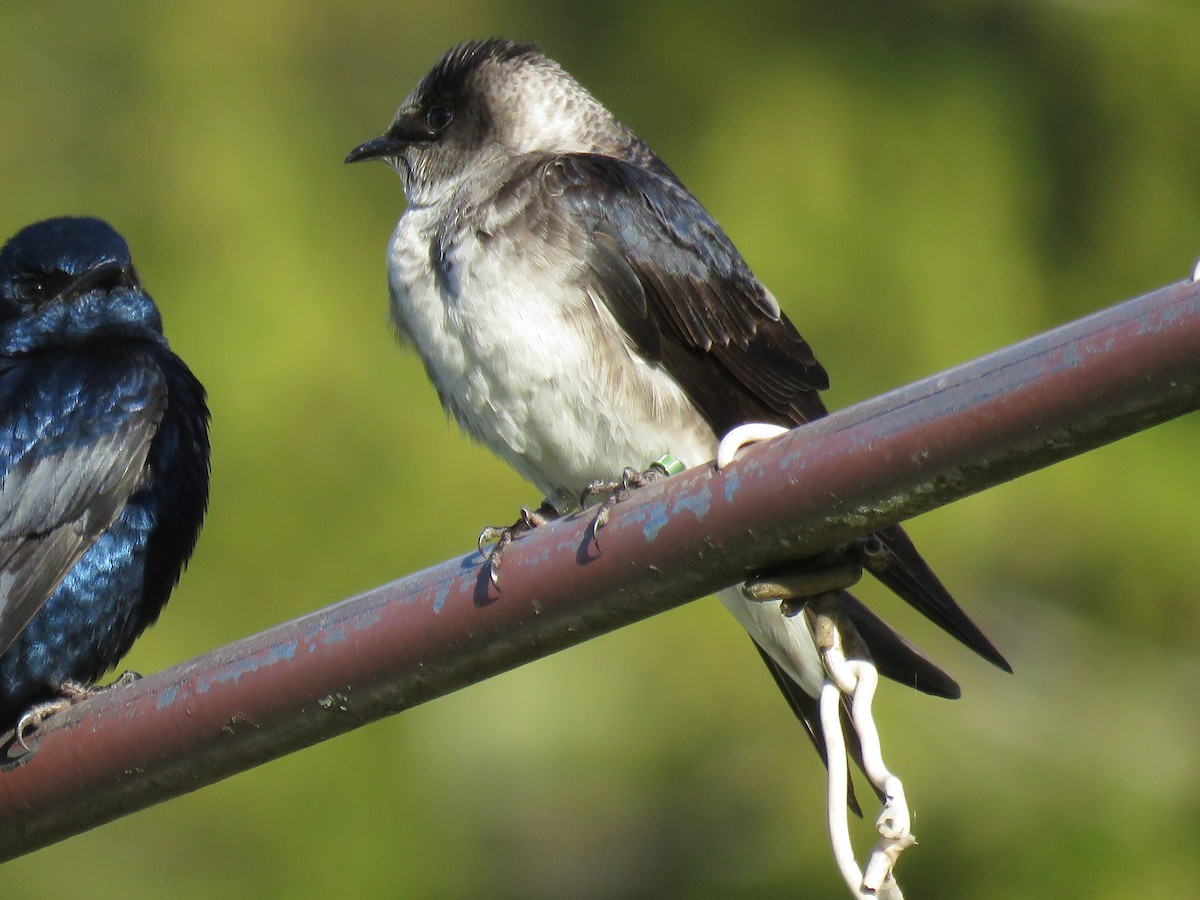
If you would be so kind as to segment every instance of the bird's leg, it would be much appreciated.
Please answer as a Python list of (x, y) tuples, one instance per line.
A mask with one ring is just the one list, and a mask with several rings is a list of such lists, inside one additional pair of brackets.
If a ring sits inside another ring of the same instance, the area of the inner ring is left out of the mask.
[(35, 705), (26, 711), (21, 717), (16, 726), (14, 735), (15, 741), (27, 752), (32, 751), (25, 739), (27, 732), (38, 729), (51, 716), (77, 703), (108, 691), (113, 688), (124, 686), (140, 680), (142, 676), (135, 672), (127, 670), (111, 684), (102, 686), (88, 685), (69, 680), (62, 683), (57, 690), (58, 698)]
[(647, 469), (639, 472), (631, 467), (624, 468), (620, 481), (595, 480), (587, 485), (580, 496), (580, 506), (585, 509), (589, 502), (598, 497), (603, 498), (597, 507), (590, 528), (590, 537), (593, 543), (598, 544), (598, 531), (607, 524), (612, 508), (627, 496), (630, 491), (658, 481), (685, 470), (683, 462), (669, 452), (657, 458)]
[[(819, 699), (820, 714), (829, 770), (828, 795), (828, 827), (836, 861), (846, 883), (856, 897), (903, 898), (892, 874), (901, 852), (916, 842), (911, 832), (911, 819), (901, 781), (887, 770), (883, 762), (881, 746), (871, 707), (879, 676), (852, 624), (839, 611), (834, 594), (822, 600), (816, 600), (810, 605), (806, 617), (821, 657), (826, 675)], [(884, 798), (884, 807), (875, 824), (881, 837), (862, 871), (858, 868), (850, 841), (846, 811), (848, 775), (841, 711), (843, 699), (849, 704), (850, 720), (860, 743), (863, 771)]]
[[(520, 516), (517, 521), (510, 526), (487, 526), (480, 533), (477, 544), (480, 554), (487, 559), (489, 578), (494, 587), (499, 588), (499, 573), (504, 551), (516, 537), (543, 525), (559, 517), (559, 513), (548, 499), (544, 499), (536, 510), (532, 510), (528, 507), (521, 507)], [(493, 544), (490, 550), (486, 550), (484, 545)]]

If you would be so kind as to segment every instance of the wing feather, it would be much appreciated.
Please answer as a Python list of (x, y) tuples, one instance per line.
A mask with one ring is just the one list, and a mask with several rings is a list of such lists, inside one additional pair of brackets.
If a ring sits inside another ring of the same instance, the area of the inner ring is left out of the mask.
[(140, 483), (151, 443), (166, 407), (167, 385), (157, 368), (119, 366), (97, 359), (79, 358), (70, 364), (40, 365), (37, 359), (7, 366), (0, 374), (0, 650), (5, 650), (56, 589), (70, 569), (114, 521)]
[[(516, 174), (513, 182), (526, 181), (524, 194), (529, 199), (531, 215), (561, 223), (572, 220), (576, 230), (593, 236), (581, 278), (590, 292), (604, 302), (640, 352), (672, 373), (719, 435), (752, 420), (794, 427), (828, 414), (818, 394), (828, 386), (828, 377), (812, 351), (712, 217), (675, 178), (610, 157), (590, 154), (571, 154), (533, 162)], [(878, 577), (890, 588), (929, 619), (999, 667), (1011, 671), (1007, 661), (962, 610), (897, 525), (879, 534), (891, 560)]]

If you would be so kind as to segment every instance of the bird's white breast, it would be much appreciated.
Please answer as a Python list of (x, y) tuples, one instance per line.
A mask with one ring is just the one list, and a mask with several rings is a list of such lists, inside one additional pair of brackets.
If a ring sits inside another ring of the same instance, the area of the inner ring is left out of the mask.
[[(445, 406), (466, 430), (517, 469), (561, 508), (569, 508), (590, 480), (618, 478), (626, 465), (643, 470), (661, 453), (672, 452), (690, 466), (713, 458), (717, 437), (673, 380), (629, 348), (603, 302), (591, 298), (576, 277), (578, 263), (550, 242), (529, 239), (517, 246), (504, 234), (485, 235), (470, 227), (446, 229), (436, 207), (411, 207), (401, 219), (391, 240), (389, 265), (393, 318), (422, 358)], [(431, 246), (442, 248), (437, 265)]]

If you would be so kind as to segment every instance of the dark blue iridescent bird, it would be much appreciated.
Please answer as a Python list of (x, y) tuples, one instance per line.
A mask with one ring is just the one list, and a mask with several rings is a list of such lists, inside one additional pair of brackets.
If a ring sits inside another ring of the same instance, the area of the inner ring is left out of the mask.
[(56, 218), (25, 227), (0, 248), (0, 730), (13, 726), (29, 706), (62, 697), (77, 698), (127, 652), (140, 633), (157, 619), (194, 548), (207, 506), (209, 475), (208, 413), (204, 388), (168, 346), (157, 307), (142, 286), (123, 238), (108, 223), (92, 218)]

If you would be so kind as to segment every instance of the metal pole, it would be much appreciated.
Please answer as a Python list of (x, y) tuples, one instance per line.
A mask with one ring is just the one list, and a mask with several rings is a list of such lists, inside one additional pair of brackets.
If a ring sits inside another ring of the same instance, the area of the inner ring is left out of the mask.
[(36, 736), (35, 751), (0, 768), (0, 860), (16, 856), (685, 602), (732, 583), (766, 564), (813, 553), (1200, 407), (1200, 287), (1184, 282), (1146, 295), (841, 412), (756, 448), (721, 473), (703, 466), (638, 492), (616, 507), (596, 546), (587, 536), (589, 515), (576, 516), (520, 538), (505, 555), (501, 592), (490, 587), (477, 554), (449, 561), (94, 698), (55, 716)]

